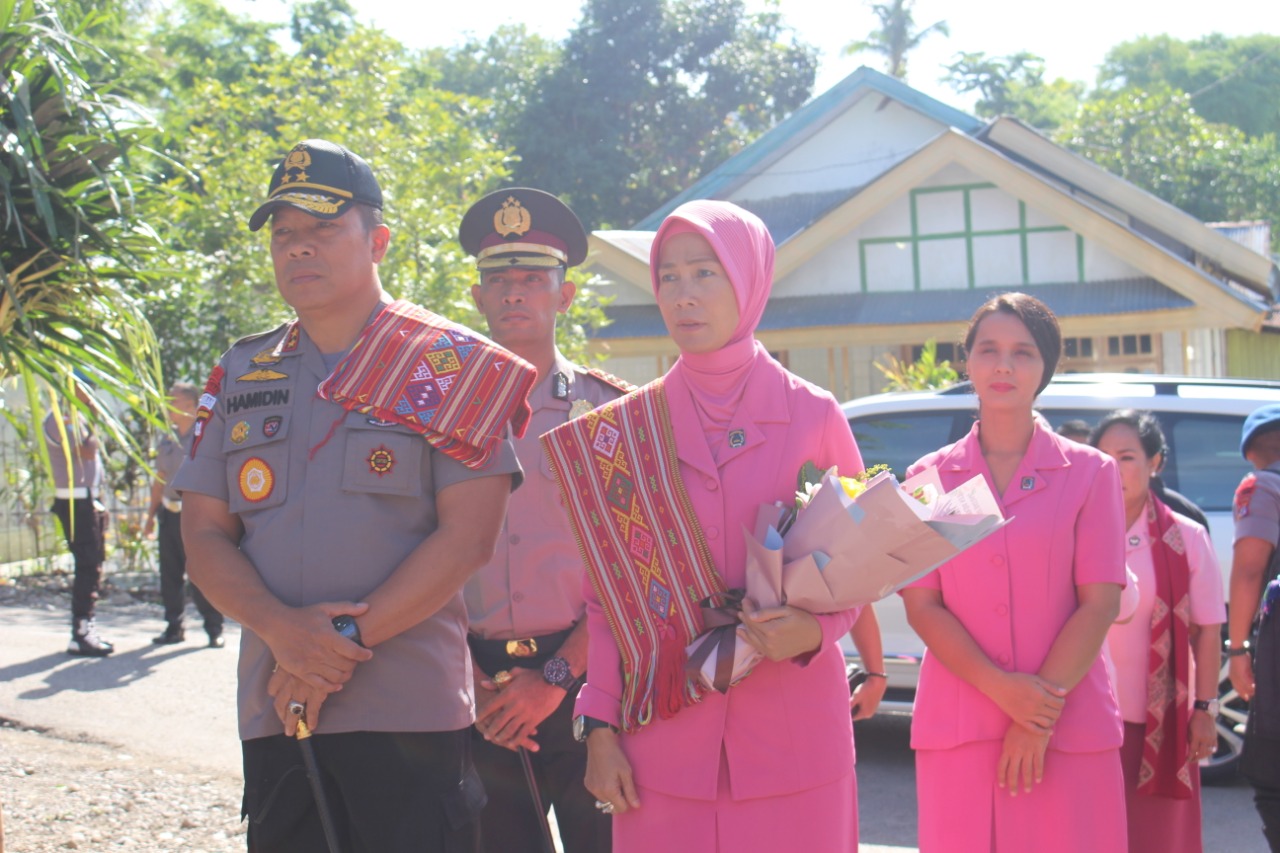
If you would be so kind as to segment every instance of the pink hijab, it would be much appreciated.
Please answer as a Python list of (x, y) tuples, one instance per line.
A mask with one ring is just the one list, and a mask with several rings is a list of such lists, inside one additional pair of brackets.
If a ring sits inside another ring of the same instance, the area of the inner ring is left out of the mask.
[(771, 292), (775, 251), (774, 243), (764, 223), (755, 215), (727, 201), (695, 200), (680, 206), (663, 221), (651, 245), (651, 279), (655, 297), (659, 286), (659, 254), (665, 240), (680, 233), (696, 232), (704, 237), (715, 252), (733, 286), (740, 319), (728, 343), (720, 349), (709, 353), (682, 353), (667, 376), (679, 376), (690, 389), (694, 412), (684, 412), (683, 400), (670, 400), (673, 418), (696, 416), (707, 436), (709, 447), (717, 460), (726, 433), (744, 395), (753, 369), (761, 362), (774, 364), (754, 335)]

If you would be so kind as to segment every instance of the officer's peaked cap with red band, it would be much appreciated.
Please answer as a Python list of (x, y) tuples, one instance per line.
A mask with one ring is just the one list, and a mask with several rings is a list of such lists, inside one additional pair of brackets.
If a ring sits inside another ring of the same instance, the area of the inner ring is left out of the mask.
[(552, 194), (532, 188), (516, 187), (490, 193), (472, 205), (463, 218), (459, 230), (459, 239), (464, 250), (476, 257), (478, 269), (569, 267), (582, 263), (587, 253), (587, 235), (580, 221), (570, 208)]

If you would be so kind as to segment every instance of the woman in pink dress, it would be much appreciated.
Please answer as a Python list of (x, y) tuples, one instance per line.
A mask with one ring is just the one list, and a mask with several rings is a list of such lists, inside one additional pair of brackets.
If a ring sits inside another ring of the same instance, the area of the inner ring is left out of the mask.
[(979, 419), (965, 439), (922, 458), (908, 473), (933, 466), (948, 490), (979, 475), (985, 479), (1010, 523), (902, 593), (909, 621), (926, 644), (912, 723), (912, 746), (916, 749), (920, 852), (956, 851), (1124, 853), (1127, 845), (1120, 759), (1121, 721), (1100, 651), (1108, 628), (1116, 617), (1125, 577), (1121, 495), (1115, 462), (1094, 449), (1055, 435), (1033, 412), (1034, 401), (1052, 377), (1062, 346), (1057, 320), (1043, 302), (1015, 292), (990, 299), (972, 317), (965, 340), (968, 373), (979, 402)]
[(1115, 686), (1125, 730), (1122, 752), (1130, 853), (1200, 853), (1202, 846), (1199, 760), (1210, 757), (1217, 745), (1215, 720), (1220, 654), (1220, 630), (1226, 616), (1221, 574), (1205, 527), (1169, 509), (1151, 489), (1151, 479), (1161, 468), (1167, 447), (1159, 423), (1152, 413), (1121, 409), (1105, 416), (1094, 430), (1089, 443), (1117, 461), (1124, 501), (1127, 565), (1136, 578), (1137, 606), (1132, 618), (1108, 631), (1108, 645), (1114, 665)]
[[(589, 679), (576, 702), (577, 724), (588, 745), (587, 786), (614, 817), (614, 853), (804, 850), (808, 853), (851, 853), (857, 849), (857, 806), (849, 696), (839, 639), (856, 622), (857, 610), (817, 616), (789, 607), (743, 611), (739, 630), (766, 658), (725, 693), (696, 690), (681, 668), (684, 646), (701, 624), (682, 625), (671, 614), (703, 592), (679, 593), (702, 582), (721, 589), (744, 587), (745, 541), (761, 504), (793, 499), (799, 469), (808, 461), (853, 475), (863, 464), (847, 423), (831, 395), (788, 372), (753, 338), (771, 289), (775, 245), (760, 219), (728, 202), (697, 201), (682, 205), (665, 220), (654, 240), (650, 259), (656, 300), (680, 358), (662, 379), (544, 437), (569, 504), (592, 484), (568, 479), (603, 470), (608, 491), (575, 522), (588, 566)], [(590, 465), (575, 465), (554, 437), (577, 428), (594, 430), (588, 443), (606, 451)], [(649, 548), (685, 539), (695, 544), (650, 563)], [(676, 464), (639, 477), (636, 470), (669, 452)], [(873, 612), (866, 607), (854, 631), (878, 635)], [(677, 517), (650, 538), (649, 504), (658, 506), (654, 517)], [(627, 426), (625, 411), (644, 414), (643, 429)], [(645, 453), (628, 455), (628, 429)]]

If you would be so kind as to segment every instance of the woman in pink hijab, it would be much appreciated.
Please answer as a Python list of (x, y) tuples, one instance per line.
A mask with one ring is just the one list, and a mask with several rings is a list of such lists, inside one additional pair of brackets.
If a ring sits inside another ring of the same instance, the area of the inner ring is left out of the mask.
[[(744, 585), (745, 539), (761, 504), (792, 499), (799, 469), (807, 461), (851, 475), (864, 467), (847, 423), (831, 394), (786, 371), (754, 337), (771, 290), (775, 244), (762, 221), (727, 201), (694, 201), (678, 207), (659, 228), (651, 250), (651, 272), (657, 304), (681, 357), (662, 379), (543, 438), (559, 474), (588, 566), (587, 611), (590, 645), (587, 683), (577, 698), (575, 726), (588, 743), (587, 787), (614, 818), (614, 851), (805, 851), (809, 853), (850, 853), (858, 848), (853, 736), (844, 661), (837, 642), (854, 624), (858, 610), (818, 616), (786, 606), (755, 611), (745, 604), (740, 631), (765, 657), (747, 677), (723, 693), (700, 689), (684, 670), (683, 648), (702, 627), (696, 598)], [(594, 460), (578, 459), (567, 434), (580, 431), (577, 447), (594, 446)], [(855, 630), (879, 634), (870, 608)], [(573, 507), (596, 488), (600, 500)]]

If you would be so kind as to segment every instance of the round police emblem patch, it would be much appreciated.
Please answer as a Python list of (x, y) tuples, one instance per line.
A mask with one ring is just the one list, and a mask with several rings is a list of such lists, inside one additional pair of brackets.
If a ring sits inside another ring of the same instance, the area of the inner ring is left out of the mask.
[(595, 406), (589, 401), (584, 399), (574, 400), (571, 406), (569, 415), (570, 419), (580, 417), (594, 410)]
[(393, 469), (395, 462), (394, 454), (391, 450), (383, 445), (381, 445), (373, 450), (367, 460), (371, 471), (375, 473), (380, 477), (388, 473)]
[(263, 459), (256, 457), (251, 457), (242, 464), (239, 474), (238, 481), (242, 497), (251, 502), (259, 502), (267, 498), (272, 492), (274, 485), (274, 474), (271, 468)]
[(242, 420), (234, 425), (231, 430), (230, 437), (232, 442), (237, 445), (242, 444), (248, 437), (250, 429), (248, 422)]

